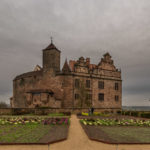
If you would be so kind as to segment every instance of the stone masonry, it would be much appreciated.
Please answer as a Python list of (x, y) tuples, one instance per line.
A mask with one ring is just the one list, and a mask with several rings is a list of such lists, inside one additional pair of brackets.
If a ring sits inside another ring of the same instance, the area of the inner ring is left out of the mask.
[(81, 107), (88, 108), (86, 107), (103, 108), (114, 108), (121, 109), (122, 103), (122, 88), (121, 71), (116, 68), (112, 59), (109, 53), (104, 54), (102, 60), (97, 64), (90, 64), (90, 58), (81, 57), (76, 61), (70, 60), (68, 65), (67, 59), (61, 71), (60, 66), (60, 57), (61, 51), (57, 49), (55, 45), (51, 42), (49, 46), (43, 50), (43, 68), (38, 65), (35, 67), (34, 71), (25, 73), (18, 76), (13, 80), (13, 95), (10, 99), (11, 107), (16, 108), (36, 108), (40, 107), (63, 108), (74, 108)]

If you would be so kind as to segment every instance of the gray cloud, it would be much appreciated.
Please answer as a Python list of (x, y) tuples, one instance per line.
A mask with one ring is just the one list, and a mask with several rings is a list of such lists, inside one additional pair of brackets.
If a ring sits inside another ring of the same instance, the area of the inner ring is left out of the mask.
[(145, 99), (149, 99), (150, 80), (149, 76), (150, 72), (149, 66), (150, 60), (149, 62), (150, 53), (149, 49), (150, 45), (150, 18), (150, 1), (148, 0), (94, 0), (88, 0), (84, 1), (76, 0), (43, 0), (45, 1), (39, 0), (1, 0), (0, 3), (0, 101), (7, 101), (12, 94), (12, 81), (15, 76), (24, 72), (31, 71), (36, 64), (42, 64), (42, 49), (48, 45), (50, 41), (49, 37), (53, 35), (55, 44), (62, 52), (61, 66), (63, 63), (65, 58), (72, 59), (76, 59), (81, 56), (91, 57), (92, 63), (98, 63), (103, 54), (108, 50), (111, 54), (117, 67), (122, 68), (123, 89), (123, 105), (150, 105)]

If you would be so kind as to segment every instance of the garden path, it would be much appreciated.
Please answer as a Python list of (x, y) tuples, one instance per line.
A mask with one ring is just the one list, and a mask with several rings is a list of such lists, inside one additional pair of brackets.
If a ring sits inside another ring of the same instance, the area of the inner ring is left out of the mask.
[(116, 146), (114, 145), (110, 145), (97, 142), (89, 140), (87, 136), (84, 132), (84, 131), (81, 126), (79, 122), (79, 119), (77, 119), (76, 115), (72, 115), (71, 118), (71, 122), (70, 120), (71, 124), (70, 125), (68, 138), (67, 140), (62, 142), (56, 143), (50, 145), (50, 150), (100, 150), (102, 147), (102, 150), (107, 150), (111, 149), (112, 150), (116, 150)]

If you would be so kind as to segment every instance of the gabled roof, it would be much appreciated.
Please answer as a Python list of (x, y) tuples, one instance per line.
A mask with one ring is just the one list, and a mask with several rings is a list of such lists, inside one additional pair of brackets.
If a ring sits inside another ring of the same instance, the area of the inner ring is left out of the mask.
[(36, 65), (35, 69), (34, 67), (34, 71), (38, 71), (42, 70), (42, 66), (41, 68), (39, 65)]

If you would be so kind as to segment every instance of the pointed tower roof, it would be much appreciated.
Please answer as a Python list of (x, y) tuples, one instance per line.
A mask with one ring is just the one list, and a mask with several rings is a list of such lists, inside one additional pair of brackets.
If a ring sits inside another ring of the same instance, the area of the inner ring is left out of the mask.
[(57, 49), (57, 48), (53, 43), (52, 36), (51, 38), (51, 43), (43, 50), (50, 50), (54, 49), (60, 52), (61, 52), (61, 51)]
[(70, 68), (68, 64), (67, 60), (66, 58), (64, 65), (62, 69), (62, 72), (65, 72), (63, 73), (68, 72), (66, 73), (71, 72)]

